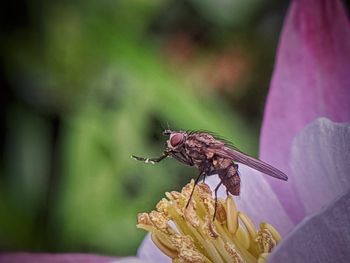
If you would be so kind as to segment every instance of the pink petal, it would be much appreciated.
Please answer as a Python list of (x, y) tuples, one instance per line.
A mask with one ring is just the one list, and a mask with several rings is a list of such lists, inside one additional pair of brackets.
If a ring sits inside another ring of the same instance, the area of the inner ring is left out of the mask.
[(117, 259), (112, 257), (96, 255), (92, 254), (70, 253), (69, 254), (61, 253), (54, 254), (52, 253), (37, 253), (20, 252), (16, 253), (4, 253), (0, 254), (0, 262), (13, 263), (107, 263)]
[(298, 190), (298, 193), (302, 200), (307, 214), (315, 212), (333, 200), (340, 194), (350, 189), (350, 178), (349, 174), (350, 168), (350, 124), (344, 123), (335, 123), (325, 118), (320, 118), (305, 127), (297, 136), (293, 142), (292, 147), (291, 162), (292, 170), (295, 171), (295, 184)]
[(261, 136), (261, 150), (260, 155), (261, 159), (266, 161), (287, 173), (290, 179), (287, 184), (280, 184), (277, 180), (269, 178), (269, 182), (281, 201), (284, 207), (295, 223), (299, 222), (304, 217), (305, 213), (303, 204), (304, 200), (297, 194), (295, 176), (292, 172), (288, 163), (291, 144), (294, 137), (304, 126), (318, 117), (324, 116), (334, 121), (343, 122), (350, 121), (350, 76), (349, 72), (350, 64), (350, 29), (347, 17), (340, 1), (316, 0), (300, 0), (292, 2), (283, 30), (278, 51), (275, 69), (265, 110)]
[(152, 262), (145, 261), (140, 259), (136, 257), (124, 257), (126, 258), (121, 258), (114, 261), (107, 262), (110, 263), (150, 263)]
[(350, 256), (350, 191), (347, 192), (330, 205), (322, 212), (306, 219), (295, 229), (289, 235), (276, 249), (272, 254), (268, 262), (271, 263), (279, 263), (300, 262), (317, 263), (340, 262), (349, 262)]

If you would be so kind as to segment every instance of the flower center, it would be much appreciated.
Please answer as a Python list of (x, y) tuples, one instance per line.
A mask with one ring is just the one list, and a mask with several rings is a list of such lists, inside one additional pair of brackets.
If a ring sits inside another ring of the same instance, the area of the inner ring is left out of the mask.
[[(233, 262), (237, 263), (246, 262), (265, 262), (273, 249), (281, 240), (279, 233), (270, 225), (266, 223), (261, 223), (258, 230), (255, 229), (254, 225), (247, 215), (242, 212), (238, 211), (232, 197), (228, 196), (226, 200), (218, 199), (215, 221), (212, 220), (215, 207), (215, 201), (212, 196), (209, 186), (203, 183), (197, 185), (190, 203), (186, 209), (186, 205), (194, 184), (193, 180), (182, 189), (181, 193), (175, 191), (166, 193), (167, 199), (163, 198), (156, 206), (156, 210), (149, 213), (140, 213), (138, 216), (138, 227), (150, 232), (153, 241), (160, 250), (176, 262)], [(170, 226), (169, 221), (175, 223), (176, 229)]]

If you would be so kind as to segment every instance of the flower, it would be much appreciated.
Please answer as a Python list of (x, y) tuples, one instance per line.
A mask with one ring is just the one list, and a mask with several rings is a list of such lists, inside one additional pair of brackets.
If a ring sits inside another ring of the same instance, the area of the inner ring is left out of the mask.
[[(201, 183), (196, 186), (192, 198), (190, 197), (194, 184), (193, 180), (183, 188), (181, 193), (174, 191), (166, 194), (168, 199), (164, 198), (157, 204), (156, 209), (148, 213), (140, 213), (138, 217), (138, 227), (151, 232), (151, 239), (161, 251), (175, 262), (233, 262), (237, 263), (250, 262), (265, 262), (274, 247), (280, 242), (281, 238), (278, 232), (274, 227), (267, 223), (261, 223), (258, 231), (248, 216), (242, 212), (238, 211), (232, 197), (228, 196), (225, 201), (220, 199), (216, 202), (208, 185)], [(171, 227), (171, 223), (175, 224), (175, 228)], [(212, 219), (215, 213), (215, 220)], [(189, 199), (191, 202), (187, 205)]]
[(290, 177), (288, 184), (282, 184), (274, 179), (266, 178), (295, 225), (308, 214), (304, 206), (304, 201), (300, 195), (295, 181), (300, 175), (294, 173), (290, 165), (290, 157), (293, 140), (298, 133), (307, 125), (319, 117), (324, 117), (337, 122), (350, 122), (350, 76), (349, 72), (350, 64), (350, 28), (347, 16), (340, 1), (314, 0), (297, 0), (292, 2), (284, 24), (279, 45), (275, 68), (264, 113), (264, 117), (261, 131), (260, 148), (260, 158), (282, 170)]
[[(283, 234), (290, 234), (275, 249), (270, 258), (270, 262), (346, 262), (350, 257), (347, 245), (350, 241), (349, 183), (349, 125), (333, 123), (336, 122), (350, 122), (350, 77), (349, 73), (350, 57), (350, 31), (348, 19), (340, 1), (314, 0), (295, 0), (291, 4), (281, 37), (275, 69), (265, 110), (260, 143), (260, 158), (283, 170), (290, 178), (288, 183), (270, 179), (242, 165), (240, 167), (243, 182), (242, 197), (236, 201), (238, 209), (247, 212), (255, 223), (263, 219), (273, 224)], [(139, 249), (139, 259), (151, 262), (165, 262), (169, 261), (150, 240), (149, 235)], [(312, 216), (307, 218), (292, 230), (306, 215), (317, 212)], [(320, 212), (321, 206), (326, 208)]]
[(283, 262), (287, 263), (292, 262), (308, 262), (312, 263), (333, 262), (349, 262), (350, 254), (349, 243), (350, 245), (350, 229), (349, 225), (350, 219), (350, 190), (345, 193), (329, 205), (322, 212), (317, 213), (313, 216), (306, 219), (300, 224), (296, 228), (276, 249), (269, 259), (269, 263), (276, 263)]
[[(238, 208), (248, 213), (254, 222), (266, 220), (275, 226), (284, 235), (289, 234), (281, 245), (277, 247), (271, 258), (271, 262), (295, 262), (296, 257), (290, 257), (297, 254), (300, 262), (329, 262), (330, 260), (340, 262), (350, 255), (344, 251), (345, 244), (349, 244), (349, 233), (343, 229), (349, 229), (350, 216), (348, 210), (340, 212), (350, 187), (349, 125), (334, 122), (350, 122), (350, 76), (348, 72), (350, 64), (350, 29), (347, 17), (340, 1), (312, 0), (314, 1), (296, 0), (291, 5), (284, 26), (279, 46), (276, 64), (265, 109), (260, 142), (260, 158), (277, 167), (290, 176), (287, 183), (269, 178), (243, 165), (239, 165), (243, 184), (241, 198), (236, 201)], [(139, 257), (153, 261), (159, 257), (146, 238), (139, 250)], [(206, 181), (213, 186), (217, 185), (217, 179), (211, 177)], [(308, 215), (313, 214), (312, 218), (308, 217), (298, 227), (294, 227)], [(341, 194), (346, 194), (336, 202), (333, 201)], [(326, 241), (322, 242), (316, 237), (323, 237)], [(320, 242), (307, 242), (307, 240), (315, 240)], [(321, 259), (319, 255), (328, 255)], [(331, 224), (332, 220), (339, 224)], [(335, 255), (334, 251), (342, 252)]]

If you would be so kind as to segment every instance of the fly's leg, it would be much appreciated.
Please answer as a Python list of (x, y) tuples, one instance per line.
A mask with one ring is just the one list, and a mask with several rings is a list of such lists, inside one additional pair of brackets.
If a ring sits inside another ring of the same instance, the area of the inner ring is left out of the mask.
[(212, 170), (211, 165), (212, 164), (208, 161), (206, 161), (205, 168), (206, 170), (205, 174), (202, 179), (202, 183), (205, 183), (205, 180), (207, 176), (210, 176), (213, 175), (218, 173), (214, 170)]
[(194, 185), (191, 192), (190, 196), (186, 205), (186, 210), (189, 205), (192, 197), (192, 196), (194, 192), (195, 188), (199, 181), (201, 176), (202, 176), (203, 173), (205, 178), (205, 174), (202, 172), (200, 172), (194, 183)]
[(212, 220), (214, 221), (216, 216), (217, 204), (217, 194), (218, 190), (222, 184), (222, 180), (216, 187), (214, 191), (215, 193), (215, 202), (214, 213), (213, 218)]
[(207, 162), (206, 162), (204, 167), (205, 168), (201, 170), (199, 174), (194, 183), (194, 185), (191, 192), (189, 199), (186, 205), (186, 209), (189, 206), (192, 196), (194, 192), (195, 188), (199, 181), (201, 176), (203, 175), (203, 181), (204, 181), (207, 174), (208, 170), (210, 166), (211, 165)]
[(131, 157), (136, 160), (140, 161), (144, 161), (146, 163), (150, 163), (152, 164), (157, 163), (161, 161), (167, 157), (168, 157), (169, 153), (168, 152), (164, 152), (160, 157), (156, 158), (148, 158), (140, 157), (133, 155)]

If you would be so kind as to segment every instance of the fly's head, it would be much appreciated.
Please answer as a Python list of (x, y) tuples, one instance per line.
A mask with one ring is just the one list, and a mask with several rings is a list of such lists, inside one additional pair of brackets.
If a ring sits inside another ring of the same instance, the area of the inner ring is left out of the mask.
[(166, 143), (166, 145), (167, 149), (171, 151), (180, 152), (184, 146), (187, 137), (187, 133), (182, 131), (177, 131), (165, 130), (163, 133), (163, 135), (169, 136), (169, 138)]

